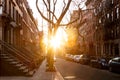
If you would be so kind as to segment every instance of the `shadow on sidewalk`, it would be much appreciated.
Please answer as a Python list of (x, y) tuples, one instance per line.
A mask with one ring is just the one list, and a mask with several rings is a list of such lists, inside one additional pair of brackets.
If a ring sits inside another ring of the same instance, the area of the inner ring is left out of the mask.
[(0, 80), (65, 80), (63, 78), (56, 68), (55, 67), (56, 71), (54, 72), (52, 72), (46, 71), (46, 60), (44, 60), (42, 61), (40, 66), (32, 77), (20, 76), (8, 76), (2, 77), (4, 76), (0, 77)]
[(53, 72), (49, 71), (46, 71), (46, 67), (47, 69), (46, 64), (46, 60), (44, 60), (42, 64), (38, 70), (35, 74), (31, 79), (34, 80), (64, 80), (62, 76), (60, 74), (56, 68), (55, 66), (55, 69), (57, 71), (51, 71)]

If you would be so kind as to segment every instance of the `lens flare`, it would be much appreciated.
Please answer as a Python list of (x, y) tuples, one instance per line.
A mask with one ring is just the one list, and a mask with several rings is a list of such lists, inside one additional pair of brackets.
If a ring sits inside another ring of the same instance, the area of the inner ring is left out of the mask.
[(50, 42), (51, 46), (55, 49), (57, 48), (61, 48), (65, 43), (67, 40), (67, 35), (65, 31), (61, 28), (58, 28), (58, 29), (55, 36), (52, 36)]
[(59, 47), (61, 43), (59, 39), (59, 37), (58, 39), (55, 35), (55, 37), (52, 37), (52, 39), (50, 41), (51, 46), (55, 49)]

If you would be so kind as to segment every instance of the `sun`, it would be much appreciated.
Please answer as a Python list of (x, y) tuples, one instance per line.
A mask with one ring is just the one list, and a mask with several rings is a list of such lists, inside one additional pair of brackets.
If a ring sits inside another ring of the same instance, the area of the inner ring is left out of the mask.
[(52, 38), (50, 41), (51, 46), (55, 49), (60, 47), (61, 42), (60, 42), (59, 38), (53, 37)]
[(52, 36), (50, 41), (51, 47), (53, 47), (55, 49), (60, 48), (64, 45), (67, 40), (67, 35), (65, 31), (64, 32), (63, 28), (59, 27), (61, 28), (58, 28), (58, 29), (55, 36)]

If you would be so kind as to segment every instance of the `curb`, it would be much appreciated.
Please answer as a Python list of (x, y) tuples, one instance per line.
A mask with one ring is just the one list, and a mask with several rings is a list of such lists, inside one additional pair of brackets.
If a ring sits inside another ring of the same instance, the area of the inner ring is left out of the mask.
[(57, 69), (55, 66), (56, 72), (56, 76), (58, 79), (59, 80), (64, 80), (64, 78), (63, 77)]

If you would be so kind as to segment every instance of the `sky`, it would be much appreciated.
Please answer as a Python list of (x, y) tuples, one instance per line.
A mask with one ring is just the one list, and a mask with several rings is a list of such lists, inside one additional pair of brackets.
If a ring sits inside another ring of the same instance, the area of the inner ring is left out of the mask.
[[(36, 8), (36, 0), (27, 0), (33, 12), (33, 16), (38, 20), (38, 22), (39, 28), (38, 26), (39, 30), (43, 29), (41, 27), (43, 24), (44, 28), (43, 26), (44, 30), (46, 30), (47, 24), (41, 17)], [(60, 9), (63, 3), (61, 1), (63, 0), (58, 0), (57, 4), (58, 3), (56, 6), (57, 7), (56, 11), (57, 9), (56, 14), (58, 16), (59, 16), (60, 10), (62, 9)], [(64, 23), (67, 23), (69, 21), (66, 19), (70, 19), (70, 14), (69, 13), (65, 14), (68, 16), (65, 16), (65, 18), (63, 20)], [(76, 9), (76, 8), (73, 3), (72, 5), (71, 3), (70, 10), (72, 13), (72, 10)], [(42, 6), (42, 0), (39, 0), (39, 1), (38, 5), (39, 3), (41, 8), (42, 7), (43, 10), (44, 8)], [(85, 3), (81, 4), (81, 7), (85, 6), (84, 5), (84, 4)], [(77, 1), (81, 1), (79, 0), (74, 0)], [(45, 13), (45, 12), (44, 11), (44, 13)]]

